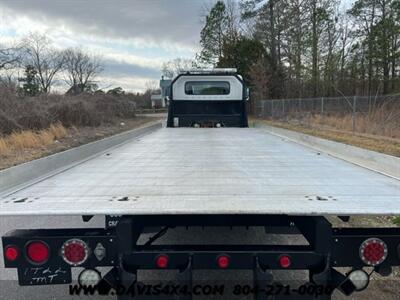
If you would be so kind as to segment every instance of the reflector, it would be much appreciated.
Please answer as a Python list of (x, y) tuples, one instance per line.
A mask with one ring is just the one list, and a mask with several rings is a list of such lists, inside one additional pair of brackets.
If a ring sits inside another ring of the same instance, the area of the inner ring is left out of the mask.
[(42, 241), (32, 241), (27, 244), (26, 249), (26, 254), (28, 258), (32, 263), (37, 264), (43, 264), (48, 260), (49, 256), (49, 247)]

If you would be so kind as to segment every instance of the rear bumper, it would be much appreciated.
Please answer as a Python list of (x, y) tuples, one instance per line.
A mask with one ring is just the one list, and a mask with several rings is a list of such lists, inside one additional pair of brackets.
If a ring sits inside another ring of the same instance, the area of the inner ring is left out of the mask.
[[(72, 238), (78, 238), (86, 242), (91, 250), (91, 254), (86, 262), (79, 266), (85, 268), (114, 267), (111, 273), (120, 278), (122, 274), (131, 274), (136, 278), (137, 271), (143, 269), (170, 269), (177, 270), (179, 274), (185, 274), (185, 280), (191, 281), (192, 271), (198, 269), (227, 269), (236, 270), (249, 269), (254, 271), (254, 285), (267, 284), (266, 278), (273, 280), (270, 274), (270, 270), (308, 270), (310, 275), (310, 283), (339, 289), (347, 280), (346, 274), (342, 274), (335, 270), (336, 267), (350, 267), (354, 269), (361, 269), (366, 266), (360, 258), (359, 251), (361, 243), (368, 238), (378, 238), (385, 242), (388, 248), (388, 257), (374, 270), (383, 274), (393, 266), (400, 266), (400, 228), (332, 228), (330, 223), (322, 217), (301, 217), (248, 215), (226, 216), (183, 216), (146, 216), (122, 217), (115, 228), (99, 229), (33, 230), (18, 230), (11, 232), (2, 238), (4, 247), (15, 244), (22, 252), (17, 260), (12, 262), (5, 260), (5, 267), (18, 269), (20, 285), (35, 285), (71, 283), (71, 266), (65, 263), (61, 257), (60, 250), (63, 242)], [(144, 228), (149, 226), (166, 228), (200, 226), (258, 226), (267, 227), (269, 233), (274, 232), (274, 228), (294, 228), (304, 236), (308, 245), (155, 245), (151, 242), (139, 245), (137, 241)], [(51, 252), (50, 259), (42, 266), (32, 265), (26, 258), (24, 247), (30, 240), (42, 240), (50, 246)], [(38, 283), (26, 274), (37, 267), (54, 270), (59, 269), (67, 271), (65, 277), (60, 276), (58, 281), (42, 280)], [(100, 244), (105, 248), (106, 256), (101, 259), (95, 258), (94, 249)], [(222, 255), (229, 258), (229, 265), (223, 268), (218, 263), (218, 258)], [(168, 263), (162, 267), (156, 264), (160, 254), (168, 258)], [(283, 255), (290, 258), (290, 265), (281, 266), (280, 259)], [(106, 280), (112, 285), (119, 280)]]

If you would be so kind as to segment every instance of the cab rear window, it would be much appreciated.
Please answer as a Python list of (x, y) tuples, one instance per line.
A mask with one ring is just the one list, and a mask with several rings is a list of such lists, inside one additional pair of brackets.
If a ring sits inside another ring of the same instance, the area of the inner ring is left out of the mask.
[(185, 87), (185, 93), (188, 95), (228, 95), (230, 92), (230, 86), (229, 82), (221, 81), (195, 81), (197, 82), (191, 81), (193, 82), (186, 82)]

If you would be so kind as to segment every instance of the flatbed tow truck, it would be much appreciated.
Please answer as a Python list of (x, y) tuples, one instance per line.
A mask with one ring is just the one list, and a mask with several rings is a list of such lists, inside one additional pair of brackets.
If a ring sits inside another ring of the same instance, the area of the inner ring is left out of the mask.
[[(230, 270), (251, 269), (254, 275), (255, 299), (288, 299), (288, 294), (267, 294), (265, 288), (274, 282), (272, 270), (309, 270), (308, 291), (291, 299), (331, 299), (332, 290), (338, 289), (347, 295), (367, 288), (370, 274), (366, 268), (387, 276), (393, 266), (400, 265), (400, 228), (334, 228), (325, 216), (335, 216), (345, 221), (353, 215), (400, 215), (400, 182), (398, 177), (380, 173), (326, 154), (268, 132), (262, 128), (247, 128), (246, 102), (248, 93), (242, 79), (233, 69), (216, 70), (193, 70), (181, 73), (172, 82), (168, 97), (169, 107), (167, 126), (144, 133), (128, 142), (72, 165), (30, 181), (10, 187), (7, 170), (0, 173), (0, 180), (5, 184), (0, 190), (0, 216), (35, 216), (80, 215), (86, 223), (95, 215), (105, 216), (104, 228), (15, 230), (2, 237), (5, 268), (17, 269), (20, 286), (72, 283), (71, 268), (83, 268), (78, 281), (83, 285), (92, 282), (101, 294), (119, 286), (130, 288), (138, 284), (137, 271), (145, 269), (176, 270), (178, 279), (191, 285), (192, 271), (201, 269)], [(155, 245), (155, 241), (171, 228), (192, 226), (243, 227), (264, 227), (270, 233), (298, 233), (307, 240), (307, 245)], [(138, 238), (149, 228), (157, 228), (157, 233), (146, 243), (138, 245)], [(102, 276), (96, 269), (109, 266), (110, 271)], [(324, 293), (314, 294), (312, 287), (324, 288)], [(178, 296), (182, 299), (192, 299), (192, 293)], [(343, 272), (339, 267), (349, 267), (351, 271)], [(125, 294), (118, 299), (130, 298)]]

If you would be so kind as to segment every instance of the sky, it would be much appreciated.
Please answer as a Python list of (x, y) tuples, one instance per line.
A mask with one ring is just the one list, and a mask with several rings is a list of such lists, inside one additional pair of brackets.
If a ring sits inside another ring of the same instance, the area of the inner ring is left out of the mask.
[(148, 82), (160, 79), (162, 63), (178, 57), (187, 58), (194, 58), (199, 46), (199, 37), (201, 29), (201, 15), (205, 4), (211, 0), (68, 0), (0, 0), (0, 42), (9, 43), (32, 32), (45, 33), (57, 48), (80, 47), (102, 57), (104, 65), (104, 71), (98, 79), (100, 88), (104, 88), (120, 86), (129, 91), (141, 92), (145, 90)]
[[(128, 91), (142, 92), (149, 86), (149, 82), (153, 82), (152, 87), (160, 79), (162, 63), (178, 57), (193, 59), (199, 50), (200, 31), (203, 25), (201, 21), (205, 7), (210, 7), (217, 0), (0, 0), (0, 44), (10, 43), (32, 32), (37, 32), (45, 34), (51, 39), (56, 48), (80, 47), (101, 57), (104, 65), (104, 71), (98, 79), (99, 87), (105, 89), (120, 86)], [(343, 3), (347, 6), (355, 0), (344, 0)]]

